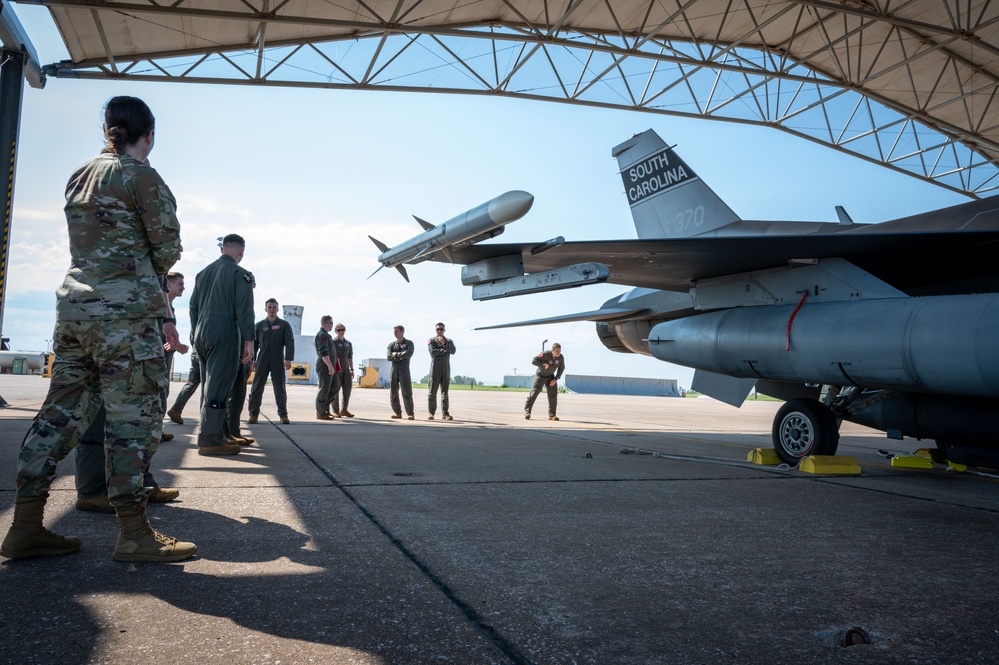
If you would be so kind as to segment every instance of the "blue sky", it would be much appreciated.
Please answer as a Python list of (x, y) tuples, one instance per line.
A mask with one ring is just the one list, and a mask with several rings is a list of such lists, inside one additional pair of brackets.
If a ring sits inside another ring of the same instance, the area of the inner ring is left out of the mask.
[[(470, 96), (66, 80), (50, 79), (43, 91), (25, 87), (20, 135), (3, 334), (20, 350), (44, 351), (54, 324), (54, 293), (69, 265), (62, 208), (64, 185), (75, 167), (97, 154), (102, 144), (101, 108), (106, 98), (123, 93), (144, 98), (157, 117), (157, 144), (149, 159), (177, 196), (185, 251), (177, 266), (192, 287), (194, 275), (218, 256), (216, 237), (238, 232), (248, 240), (244, 265), (257, 276), (257, 316), (262, 319), (264, 299), (304, 306), (304, 333), (314, 334), (324, 313), (345, 324), (357, 358), (382, 357), (397, 322), (419, 346), (432, 335), (435, 321), (445, 321), (458, 349), (451, 370), (496, 384), (508, 373), (527, 373), (543, 339), (562, 342), (569, 373), (672, 378), (689, 387), (692, 371), (644, 357), (613, 353), (602, 347), (590, 322), (481, 332), (474, 327), (593, 309), (627, 288), (607, 285), (477, 304), (460, 283), (460, 267), (426, 263), (409, 268), (409, 285), (392, 269), (367, 278), (378, 266), (369, 234), (393, 246), (421, 231), (412, 214), (437, 224), (510, 189), (524, 189), (536, 197), (531, 212), (508, 227), (498, 241), (542, 241), (561, 234), (568, 240), (633, 238), (635, 234), (611, 148), (637, 132), (653, 127), (743, 219), (836, 220), (834, 206), (843, 204), (856, 222), (878, 222), (967, 201), (961, 196), (774, 130), (709, 121), (668, 118), (639, 113)], [(17, 5), (15, 9), (44, 64), (67, 56), (45, 8)], [(180, 334), (187, 335), (186, 296), (177, 301)], [(429, 357), (415, 356), (412, 373), (420, 378), (429, 368)]]

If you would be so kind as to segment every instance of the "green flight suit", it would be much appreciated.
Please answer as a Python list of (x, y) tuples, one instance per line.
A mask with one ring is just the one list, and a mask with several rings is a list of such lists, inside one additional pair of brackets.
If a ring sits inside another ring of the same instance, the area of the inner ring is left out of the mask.
[(227, 410), (227, 401), (240, 368), (242, 352), (245, 342), (254, 340), (253, 275), (239, 266), (232, 257), (224, 254), (197, 274), (189, 305), (193, 344), (198, 356), (202, 381), (202, 404), (198, 445), (210, 447), (224, 445), (223, 431)]

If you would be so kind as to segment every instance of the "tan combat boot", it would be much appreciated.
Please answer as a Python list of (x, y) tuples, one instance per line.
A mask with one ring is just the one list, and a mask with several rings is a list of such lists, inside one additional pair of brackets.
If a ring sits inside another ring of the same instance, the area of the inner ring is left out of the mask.
[(107, 495), (104, 494), (86, 498), (78, 498), (76, 505), (77, 510), (93, 512), (113, 514), (115, 510), (110, 504)]
[(204, 456), (235, 455), (239, 453), (241, 447), (237, 444), (227, 444), (212, 446), (198, 446), (198, 454)]
[(120, 532), (113, 555), (113, 560), (125, 562), (169, 562), (182, 560), (193, 556), (198, 549), (194, 543), (182, 542), (153, 530), (149, 524), (145, 513), (146, 503), (115, 506), (120, 528)]
[(80, 549), (81, 541), (75, 537), (63, 537), (49, 531), (43, 527), (43, 514), (47, 495), (33, 497), (16, 497), (13, 523), (0, 548), (0, 555), (12, 559), (24, 559), (42, 556), (53, 556), (73, 553)]
[(164, 488), (159, 486), (155, 486), (147, 498), (148, 502), (155, 503), (167, 503), (179, 498), (180, 493), (178, 489), (170, 488)]

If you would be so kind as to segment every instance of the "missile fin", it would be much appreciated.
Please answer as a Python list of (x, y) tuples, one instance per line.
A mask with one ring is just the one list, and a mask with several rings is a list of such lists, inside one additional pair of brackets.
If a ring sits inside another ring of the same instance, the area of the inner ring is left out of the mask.
[(407, 272), (402, 264), (395, 266), (396, 268), (403, 277), (408, 284), (409, 280)]
[(389, 250), (389, 247), (380, 241), (369, 235), (369, 238), (381, 252), (385, 252)]
[(413, 216), (414, 218), (426, 232), (435, 228), (436, 226), (414, 215)]
[(384, 266), (381, 266), (381, 265), (367, 278), (369, 279), (379, 272)]
[(450, 247), (446, 247), (442, 249), (441, 248), (440, 252), (445, 258), (446, 256), (447, 261), (453, 264), (455, 261)]

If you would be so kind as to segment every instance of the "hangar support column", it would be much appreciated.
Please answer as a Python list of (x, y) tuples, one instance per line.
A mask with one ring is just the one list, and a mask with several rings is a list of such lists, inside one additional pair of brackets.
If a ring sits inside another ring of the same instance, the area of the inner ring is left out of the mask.
[[(37, 55), (23, 28), (6, 0), (0, 0), (0, 41), (4, 45), (0, 52), (0, 192), (3, 196), (0, 227), (0, 340), (2, 336), (6, 293), (14, 183), (24, 80), (37, 89), (44, 88), (45, 76), (40, 68)], [(0, 407), (8, 406), (7, 402), (0, 395)]]
[(0, 192), (3, 196), (2, 223), (0, 230), (0, 335), (2, 335), (5, 305), (6, 283), (14, 186), (14, 180), (22, 100), (24, 73), (26, 57), (24, 53), (3, 48), (0, 52)]
[[(2, 221), (0, 221), (0, 339), (2, 339), (4, 312), (5, 308), (12, 209), (17, 148), (22, 101), (26, 55), (22, 52), (3, 49), (0, 52), (0, 192), (3, 196), (2, 207)], [(7, 402), (0, 395), (0, 407), (8, 406)]]

